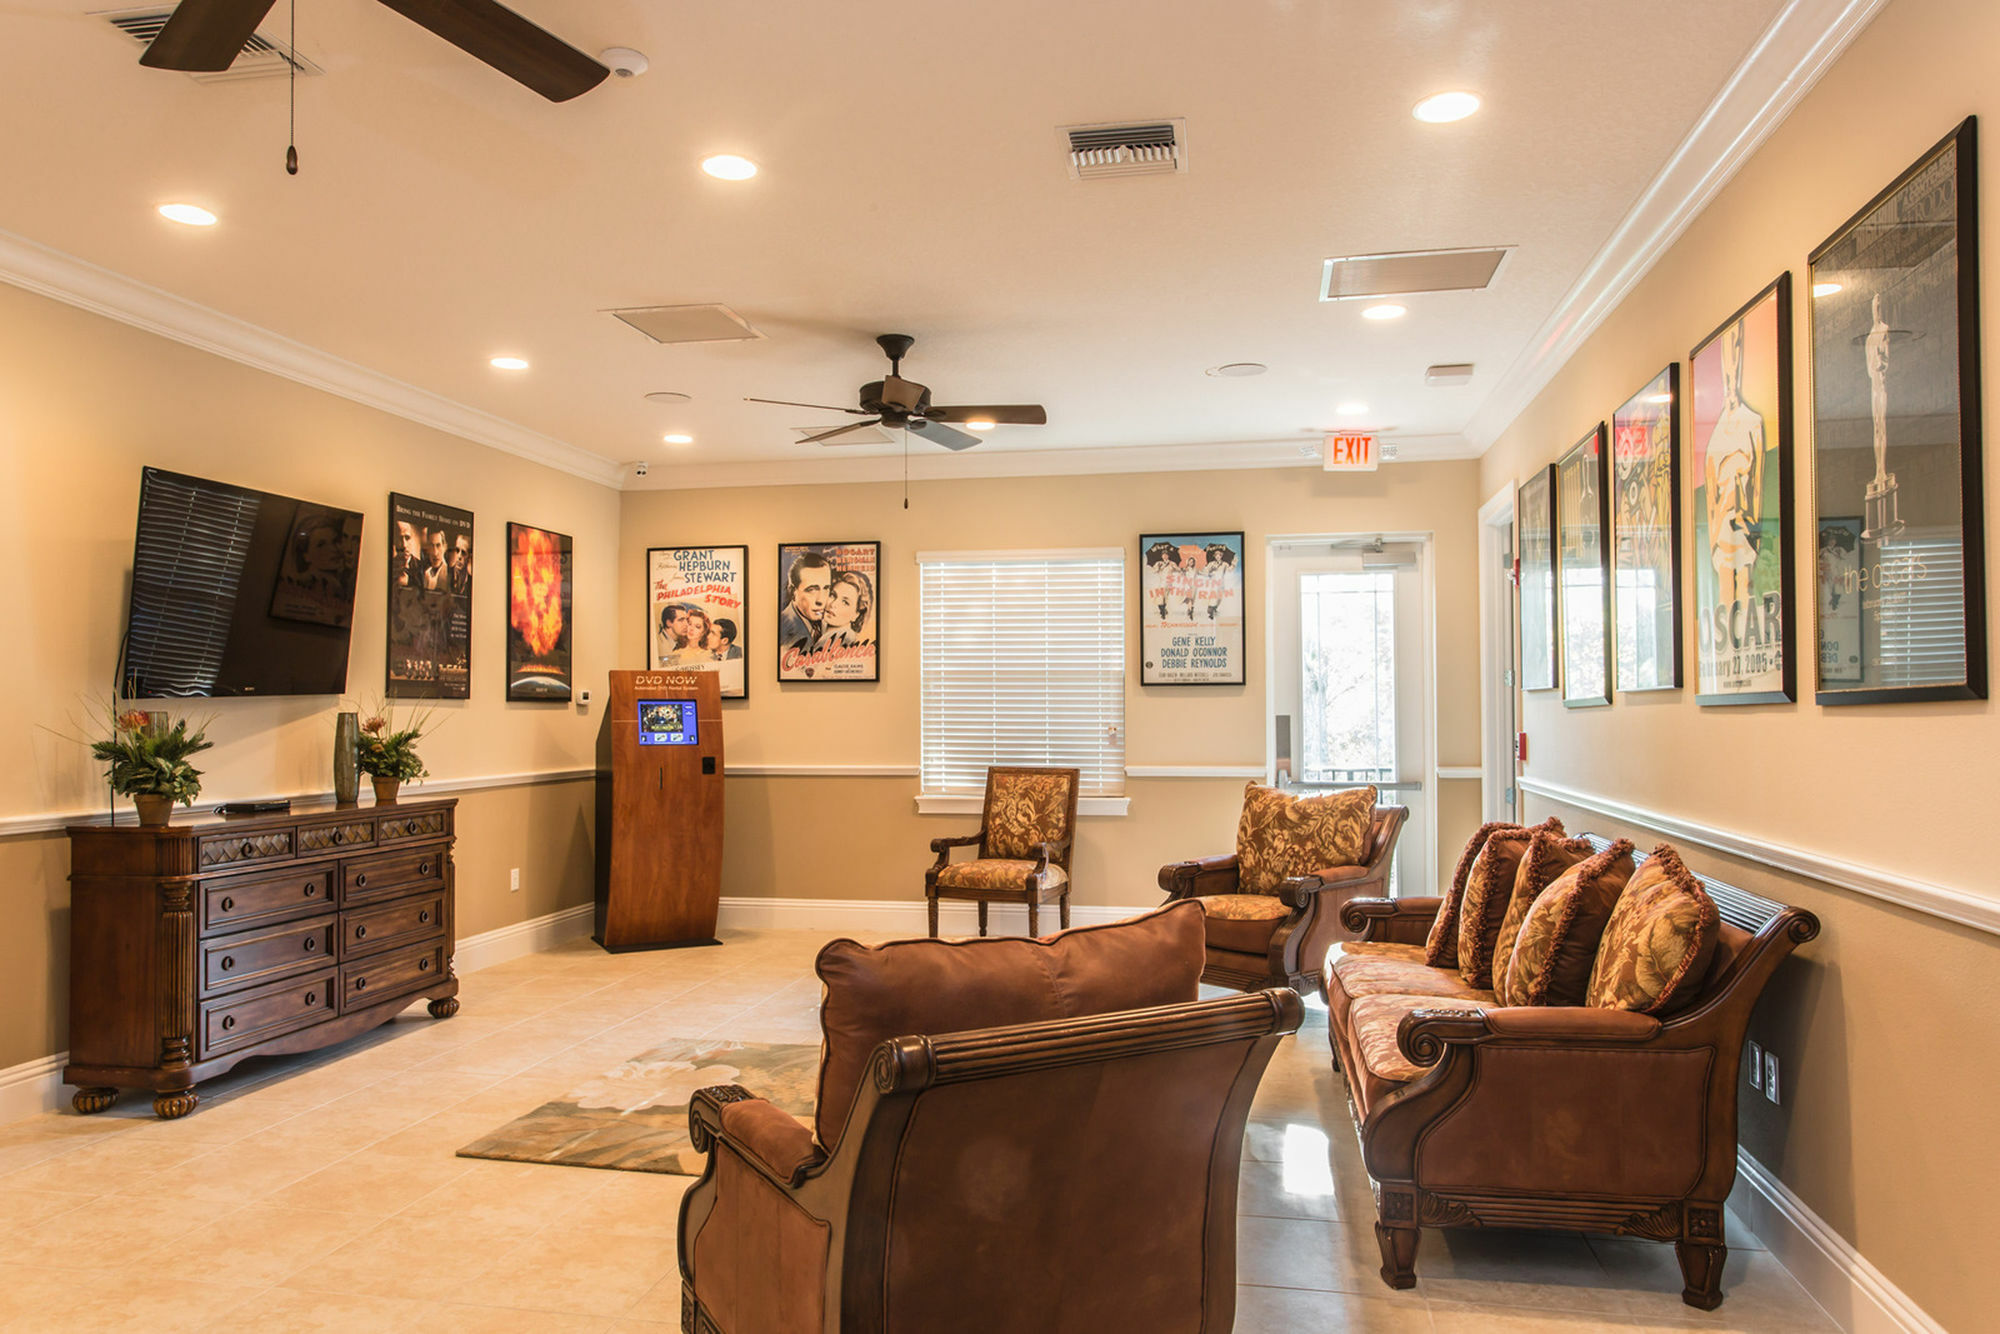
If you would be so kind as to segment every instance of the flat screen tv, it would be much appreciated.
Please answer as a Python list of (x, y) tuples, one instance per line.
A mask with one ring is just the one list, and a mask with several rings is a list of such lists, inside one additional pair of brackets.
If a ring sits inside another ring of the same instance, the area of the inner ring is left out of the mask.
[(130, 602), (120, 676), (121, 691), (127, 698), (147, 698), (339, 694), (344, 692), (362, 529), (360, 513), (147, 467), (143, 472)]

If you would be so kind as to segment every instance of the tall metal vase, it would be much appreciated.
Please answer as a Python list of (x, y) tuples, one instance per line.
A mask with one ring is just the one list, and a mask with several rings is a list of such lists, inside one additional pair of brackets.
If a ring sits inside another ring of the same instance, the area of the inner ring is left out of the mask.
[(359, 738), (358, 714), (353, 712), (340, 712), (337, 717), (334, 745), (334, 790), (337, 803), (341, 805), (352, 805), (358, 803), (359, 787), (358, 750)]

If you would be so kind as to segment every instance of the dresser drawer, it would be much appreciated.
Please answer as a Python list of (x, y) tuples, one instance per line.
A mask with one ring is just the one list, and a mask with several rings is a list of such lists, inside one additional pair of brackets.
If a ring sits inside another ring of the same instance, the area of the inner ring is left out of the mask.
[(239, 833), (220, 832), (203, 836), (197, 839), (197, 865), (202, 871), (288, 860), (296, 856), (295, 831), (288, 827)]
[(324, 966), (335, 958), (335, 917), (324, 916), (292, 924), (206, 940), (200, 944), (199, 971), (203, 993), (237, 988)]
[(283, 872), (207, 879), (201, 885), (201, 932), (205, 935), (283, 921), (330, 910), (334, 900), (334, 866), (328, 862), (297, 867)]
[(373, 818), (358, 818), (329, 823), (300, 826), (297, 831), (297, 844), (299, 855), (306, 856), (355, 849), (366, 850), (375, 844), (376, 826)]
[(445, 835), (451, 832), (451, 812), (444, 808), (405, 813), (381, 813), (378, 820), (377, 842), (384, 845), (399, 841), (408, 841)]
[(341, 864), (342, 891), (341, 905), (348, 907), (415, 892), (428, 888), (444, 888), (448, 848), (438, 845), (348, 859)]
[(377, 906), (347, 911), (340, 918), (340, 958), (344, 961), (378, 953), (441, 936), (444, 932), (446, 900), (442, 891), (397, 900)]
[(201, 1039), (200, 1060), (289, 1032), (332, 1017), (336, 1010), (336, 972), (324, 966), (317, 971), (277, 984), (203, 1003), (200, 1008), (199, 1032)]
[(342, 964), (339, 971), (341, 989), (340, 1012), (345, 1014), (369, 1007), (385, 999), (423, 987), (443, 975), (447, 948), (440, 940), (426, 945)]

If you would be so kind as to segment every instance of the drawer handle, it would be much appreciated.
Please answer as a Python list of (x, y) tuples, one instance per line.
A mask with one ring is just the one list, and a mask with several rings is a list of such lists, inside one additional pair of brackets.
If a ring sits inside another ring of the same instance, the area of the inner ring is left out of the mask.
[(308, 936), (304, 941), (303, 946), (305, 952), (313, 952), (316, 948), (316, 938)]
[(245, 839), (240, 846), (240, 854), (246, 858), (254, 854), (254, 845), (251, 840)]
[(419, 960), (419, 971), (428, 971), (431, 965), (431, 960), (427, 958)]
[(419, 911), (418, 920), (420, 924), (427, 924), (431, 919), (430, 914), (428, 910)]
[(221, 911), (226, 913), (234, 909), (234, 898), (229, 896), (224, 896), (220, 901), (219, 907)]
[(317, 1003), (317, 997), (316, 992), (308, 991), (304, 996), (304, 1004), (308, 1007), (314, 1007)]
[(368, 980), (364, 977), (357, 977), (354, 982), (354, 986), (357, 991), (365, 989)]
[(332, 832), (331, 841), (336, 845), (341, 844), (344, 840), (344, 832), (337, 829)]
[(366, 873), (361, 873), (356, 875), (354, 883), (358, 887), (365, 887), (367, 880)]
[(367, 934), (367, 927), (364, 925), (356, 925), (354, 929), (354, 935), (357, 940), (365, 938)]
[(232, 956), (224, 956), (220, 962), (220, 968), (224, 971), (228, 971), (234, 968), (235, 961)]
[(222, 1019), (221, 1026), (224, 1031), (232, 1030), (236, 1025), (237, 1019), (232, 1015), (226, 1016)]
[(303, 887), (303, 892), (304, 896), (309, 898), (315, 896), (317, 891), (317, 883), (308, 881)]
[(418, 870), (420, 876), (426, 876), (430, 874), (431, 869), (431, 865), (427, 860), (419, 863)]

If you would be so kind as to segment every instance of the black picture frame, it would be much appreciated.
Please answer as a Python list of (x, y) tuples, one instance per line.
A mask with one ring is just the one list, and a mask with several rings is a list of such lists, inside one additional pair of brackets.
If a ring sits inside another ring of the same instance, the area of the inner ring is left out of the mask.
[(1556, 464), (1556, 560), (1562, 667), (1562, 702), (1566, 708), (1607, 707), (1612, 699), (1612, 651), (1608, 493), (1605, 464), (1606, 427), (1601, 421), (1559, 457)]
[[(781, 543), (777, 548), (774, 665), (777, 680), (784, 684), (836, 684), (880, 681), (882, 622), (881, 541), (861, 540)], [(848, 630), (835, 632), (847, 642), (835, 642), (824, 629), (821, 619), (803, 617), (794, 606), (793, 568), (801, 557), (817, 558), (808, 570), (828, 569), (822, 608), (837, 595), (841, 576), (860, 575), (862, 585), (847, 584), (857, 592), (853, 603), (858, 606), (864, 591), (868, 604)]]
[[(750, 581), (748, 546), (740, 544), (649, 546), (643, 592), (646, 612), (647, 670), (710, 670), (722, 676), (720, 698), (728, 700), (748, 699), (752, 636), (748, 608)], [(663, 607), (684, 603), (699, 609), (722, 635), (733, 627), (736, 636), (727, 643), (735, 655), (724, 659), (702, 658), (675, 660), (667, 653), (660, 621)]]
[[(383, 695), (390, 699), (468, 699), (471, 693), (471, 633), (474, 562), (478, 552), (473, 511), (394, 492), (389, 494), (389, 557), (385, 590), (387, 606)], [(442, 543), (445, 564), (439, 572), (427, 560), (434, 541)]]
[(1680, 363), (1672, 362), (1659, 372), (1612, 414), (1606, 474), (1609, 494), (1612, 614), (1614, 629), (1614, 686), (1621, 694), (1673, 690), (1682, 687), (1682, 608), (1680, 524)]
[[(1248, 611), (1246, 532), (1239, 530), (1179, 530), (1139, 535), (1138, 626), (1140, 685), (1174, 687), (1241, 686), (1246, 683)], [(1212, 628), (1226, 632), (1211, 637), (1228, 642), (1212, 646), (1196, 646), (1210, 607), (1217, 609)], [(1219, 668), (1197, 666), (1193, 656), (1201, 649), (1223, 648), (1224, 663)], [(1165, 564), (1168, 547), (1179, 554), (1171, 570)], [(1168, 665), (1184, 653), (1191, 659), (1184, 667)], [(1229, 624), (1228, 606), (1235, 603), (1234, 624)], [(1189, 563), (1199, 557), (1202, 563), (1198, 570)], [(1188, 610), (1185, 624), (1179, 613)]]
[(571, 537), (538, 526), (510, 521), (507, 525), (508, 622), (506, 644), (507, 701), (514, 702), (567, 703), (573, 698), (573, 543)]
[[(1966, 118), (1811, 252), (1810, 348), (1813, 361), (1813, 513), (1820, 539), (1841, 532), (1840, 521), (1860, 511), (1860, 551), (1852, 560), (1815, 560), (1815, 608), (1824, 609), (1837, 597), (1858, 601), (1860, 662), (1849, 664), (1846, 640), (1828, 644), (1828, 628), (1815, 618), (1815, 701), (1823, 706), (1970, 700), (1988, 698), (1976, 117)], [(1956, 656), (1949, 647), (1954, 633), (1962, 637)], [(1829, 665), (1856, 678), (1841, 680)]]
[[(1797, 695), (1794, 511), (1794, 435), (1791, 274), (1786, 270), (1698, 342), (1688, 357), (1689, 482), (1694, 576), (1692, 592), (1697, 630), (1694, 678), (1697, 704), (1705, 707), (1795, 703)], [(1709, 479), (1713, 437), (1727, 407), (1730, 339), (1736, 348), (1737, 398), (1762, 432), (1775, 420), (1777, 439), (1758, 454), (1755, 534), (1738, 522), (1736, 540), (1718, 545), (1710, 533)], [(1745, 655), (1770, 648), (1774, 621), (1779, 664), (1744, 673), (1760, 679), (1734, 687), (1724, 687), (1725, 668), (1720, 639), (1725, 630), (1731, 637), (1731, 663), (1740, 663)], [(1738, 598), (1723, 606), (1721, 580), (1732, 546), (1739, 551), (1747, 544), (1755, 556), (1736, 573), (1757, 605), (1737, 611)], [(1764, 507), (1770, 487), (1764, 473), (1776, 468), (1776, 513)], [(1758, 574), (1774, 577), (1774, 586), (1757, 593)], [(1768, 303), (1772, 327), (1767, 338), (1761, 326)], [(1753, 635), (1744, 629), (1753, 616), (1762, 633)], [(1758, 367), (1753, 377), (1746, 364), (1753, 357)]]
[(1558, 597), (1555, 566), (1556, 522), (1556, 467), (1552, 462), (1537, 471), (1517, 487), (1516, 506), (1521, 687), (1525, 692), (1559, 689), (1561, 674), (1558, 640)]

